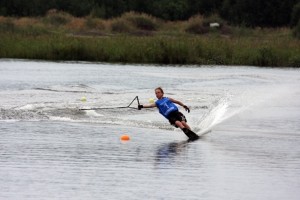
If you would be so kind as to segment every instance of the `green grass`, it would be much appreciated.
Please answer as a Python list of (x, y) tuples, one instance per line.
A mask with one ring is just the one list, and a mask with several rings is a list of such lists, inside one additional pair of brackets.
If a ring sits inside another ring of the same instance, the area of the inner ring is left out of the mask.
[(0, 22), (0, 58), (19, 58), (24, 59), (57, 60), (95, 61), (104, 62), (139, 63), (174, 64), (224, 65), (246, 65), (280, 67), (300, 67), (300, 41), (296, 38), (292, 37), (292, 30), (286, 29), (251, 29), (232, 27), (229, 35), (224, 35), (217, 31), (204, 34), (191, 34), (184, 32), (187, 25), (182, 22), (175, 23), (171, 25), (172, 35), (160, 21), (161, 29), (157, 30), (150, 36), (134, 35), (130, 33), (114, 33), (109, 31), (116, 21), (111, 21), (111, 23), (103, 22), (100, 27), (104, 29), (99, 31), (106, 34), (96, 37), (76, 37), (69, 34), (72, 30), (65, 29), (60, 23), (56, 28), (52, 23), (50, 28), (43, 24), (16, 26), (11, 19), (8, 21)]

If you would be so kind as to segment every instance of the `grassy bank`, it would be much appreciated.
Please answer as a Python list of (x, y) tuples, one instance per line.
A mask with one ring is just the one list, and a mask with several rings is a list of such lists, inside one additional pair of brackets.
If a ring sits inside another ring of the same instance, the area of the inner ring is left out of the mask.
[(131, 63), (150, 63), (179, 64), (244, 65), (269, 66), (300, 67), (300, 41), (292, 36), (292, 31), (288, 29), (250, 29), (231, 27), (222, 22), (222, 27), (213, 29), (209, 28), (206, 24), (211, 20), (215, 21), (220, 19), (205, 19), (198, 16), (185, 22), (163, 22), (149, 16), (130, 13), (119, 18), (105, 21), (100, 19), (86, 18), (78, 19), (66, 14), (56, 13), (40, 19), (23, 18), (19, 19), (7, 18), (0, 18), (0, 58), (13, 58), (55, 60), (70, 60)]

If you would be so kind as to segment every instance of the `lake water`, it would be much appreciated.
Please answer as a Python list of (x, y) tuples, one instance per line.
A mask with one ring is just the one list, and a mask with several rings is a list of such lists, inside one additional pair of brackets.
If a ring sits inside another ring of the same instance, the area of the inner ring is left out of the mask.
[[(0, 199), (33, 199), (37, 200), (48, 199), (195, 199), (216, 200), (223, 199), (240, 200), (265, 199), (280, 200), (285, 199), (296, 200), (300, 198), (300, 72), (299, 69), (216, 66), (155, 66), (107, 64), (103, 63), (41, 62), (18, 60), (0, 60)], [(160, 85), (165, 91), (165, 96), (172, 97), (190, 106), (192, 112), (188, 113), (181, 108), (193, 130), (202, 136), (199, 140), (187, 143), (187, 137), (179, 130), (172, 127), (158, 112), (155, 108), (136, 110), (137, 100), (133, 101), (129, 108), (116, 108), (128, 106), (137, 95), (141, 104), (147, 104), (150, 98), (155, 98), (154, 89)], [(130, 135), (130, 140), (126, 142), (121, 141), (120, 137), (125, 134)], [(83, 109), (96, 108), (95, 110), (79, 110)], [(80, 101), (84, 96), (87, 101)]]

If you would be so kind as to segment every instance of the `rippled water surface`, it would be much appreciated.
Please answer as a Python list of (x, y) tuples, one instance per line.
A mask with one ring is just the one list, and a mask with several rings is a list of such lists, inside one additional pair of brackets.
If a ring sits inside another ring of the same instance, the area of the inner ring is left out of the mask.
[[(79, 63), (66, 63), (38, 62), (18, 60), (0, 60), (0, 199), (190, 199), (204, 199), (208, 200), (231, 199), (276, 199), (284, 199), (299, 200), (300, 193), (300, 69), (271, 69), (250, 67), (208, 66), (155, 66)], [(141, 104), (147, 104), (150, 98), (155, 98), (154, 89), (161, 85), (165, 90), (165, 96), (172, 97), (185, 103), (191, 108), (190, 114), (182, 110), (193, 130), (202, 136), (198, 141), (188, 142), (186, 136), (177, 129), (173, 128), (155, 109), (135, 110), (138, 104), (136, 100), (127, 108), (116, 108), (128, 106), (137, 95)], [(125, 134), (130, 135), (130, 141), (122, 142), (119, 138)], [(80, 110), (91, 108), (95, 110)]]

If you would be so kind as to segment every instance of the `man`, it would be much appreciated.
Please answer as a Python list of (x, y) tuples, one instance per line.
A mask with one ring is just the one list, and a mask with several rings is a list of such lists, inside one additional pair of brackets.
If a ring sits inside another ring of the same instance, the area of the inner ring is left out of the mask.
[(164, 93), (163, 88), (159, 87), (155, 89), (155, 93), (158, 100), (154, 103), (147, 105), (139, 105), (138, 108), (139, 110), (143, 108), (150, 108), (157, 107), (162, 115), (169, 120), (170, 124), (174, 125), (177, 129), (179, 127), (189, 138), (190, 140), (194, 140), (199, 138), (199, 136), (192, 131), (191, 132), (190, 127), (187, 123), (187, 121), (184, 115), (180, 112), (179, 112), (178, 108), (175, 104), (175, 103), (183, 107), (188, 112), (190, 112), (190, 109), (185, 105), (181, 102), (172, 98), (164, 97)]

